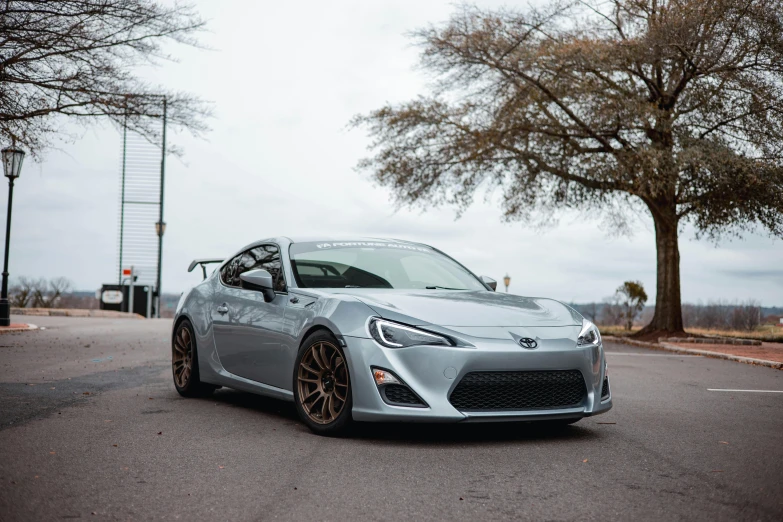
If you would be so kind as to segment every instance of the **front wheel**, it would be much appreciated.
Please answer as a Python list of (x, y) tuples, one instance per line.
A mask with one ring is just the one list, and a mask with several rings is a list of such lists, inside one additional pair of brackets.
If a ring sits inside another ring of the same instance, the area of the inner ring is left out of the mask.
[(294, 395), (297, 412), (304, 423), (314, 432), (321, 435), (335, 436), (345, 433), (352, 420), (351, 412), (352, 406), (352, 393), (349, 373), (343, 350), (332, 334), (325, 331), (319, 331), (308, 336), (299, 351), (294, 371)]
[(198, 365), (198, 356), (195, 337), (192, 325), (188, 320), (183, 320), (178, 325), (172, 341), (172, 369), (175, 388), (180, 395), (187, 397), (202, 397), (210, 394), (218, 387), (201, 382)]

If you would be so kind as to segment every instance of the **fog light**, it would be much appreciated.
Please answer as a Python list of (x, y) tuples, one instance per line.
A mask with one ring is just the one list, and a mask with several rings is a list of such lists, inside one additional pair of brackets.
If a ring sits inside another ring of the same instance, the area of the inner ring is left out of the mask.
[(380, 386), (386, 384), (400, 384), (400, 381), (393, 375), (390, 372), (375, 368), (372, 368), (373, 375), (376, 385)]

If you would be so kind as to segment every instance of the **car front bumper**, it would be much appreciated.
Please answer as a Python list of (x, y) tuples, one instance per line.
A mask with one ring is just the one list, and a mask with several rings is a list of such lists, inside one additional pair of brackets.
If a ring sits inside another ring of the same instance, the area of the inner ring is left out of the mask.
[[(606, 412), (612, 407), (611, 395), (602, 402), (601, 394), (606, 368), (603, 349), (599, 347), (575, 347), (573, 341), (563, 337), (558, 338), (555, 329), (551, 329), (553, 338), (541, 339), (540, 348), (526, 351), (510, 339), (470, 339), (472, 347), (421, 346), (395, 349), (383, 348), (372, 339), (344, 336), (353, 392), (353, 418), (358, 421), (453, 422), (529, 421), (542, 420), (577, 419)], [(468, 372), (483, 371), (542, 371), (546, 370), (579, 370), (584, 377), (587, 393), (579, 407), (557, 409), (459, 411), (449, 401), (450, 394)], [(426, 403), (426, 407), (411, 407), (391, 405), (384, 402), (373, 378), (371, 367), (391, 371)]]

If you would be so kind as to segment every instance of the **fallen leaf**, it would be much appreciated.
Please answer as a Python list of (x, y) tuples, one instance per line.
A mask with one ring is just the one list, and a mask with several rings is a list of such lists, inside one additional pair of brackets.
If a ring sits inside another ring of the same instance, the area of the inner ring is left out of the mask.
[(162, 435), (162, 431), (161, 431), (156, 434), (161, 435)]
[(83, 395), (90, 395), (90, 392), (83, 392)]
[(153, 400), (153, 398), (151, 397), (147, 398), (150, 400)]
[(713, 470), (710, 472), (717, 473), (723, 472), (723, 470)]
[(118, 444), (113, 444), (113, 447), (118, 447)]
[(56, 453), (55, 451), (51, 451), (49, 452), (51, 455), (55, 455)]
[(34, 478), (37, 479), (40, 477), (37, 475), (35, 475)]
[(220, 465), (222, 466), (219, 466), (219, 469), (224, 469), (224, 466)]
[(50, 387), (50, 389), (54, 390), (55, 389), (57, 388), (55, 387)]
[(717, 441), (721, 444), (725, 444), (727, 445), (730, 443), (726, 441)]
[(463, 497), (459, 497), (460, 502), (461, 501), (464, 500)]
[(121, 469), (125, 470), (129, 470), (129, 468), (128, 467), (124, 467)]
[(587, 463), (588, 461), (588, 459), (584, 459), (583, 462), (583, 463)]

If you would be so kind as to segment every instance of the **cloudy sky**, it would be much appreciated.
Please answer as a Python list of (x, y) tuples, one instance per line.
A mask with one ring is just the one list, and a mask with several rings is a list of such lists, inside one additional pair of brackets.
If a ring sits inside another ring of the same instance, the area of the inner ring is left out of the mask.
[[(179, 293), (201, 277), (185, 271), (192, 258), (228, 255), (250, 241), (273, 235), (320, 235), (392, 237), (426, 242), (445, 250), (476, 272), (500, 279), (507, 273), (512, 277), (510, 292), (580, 302), (602, 300), (626, 279), (641, 279), (654, 301), (655, 249), (651, 222), (643, 217), (635, 223), (633, 237), (616, 237), (588, 216), (563, 215), (558, 223), (542, 231), (517, 224), (501, 224), (498, 206), (480, 194), (472, 208), (457, 221), (452, 208), (394, 211), (387, 191), (372, 184), (367, 175), (354, 171), (358, 159), (366, 155), (367, 135), (345, 127), (351, 117), (390, 102), (402, 102), (427, 91), (427, 77), (417, 67), (418, 51), (405, 34), (431, 22), (445, 21), (455, 6), (446, 0), (301, 1), (273, 2), (199, 1), (200, 14), (210, 22), (202, 41), (213, 50), (175, 48), (179, 63), (143, 73), (169, 88), (190, 91), (216, 103), (212, 130), (203, 141), (176, 134), (171, 138), (186, 152), (182, 160), (170, 159), (167, 168), (163, 292)], [(48, 153), (41, 163), (28, 162), (16, 185), (10, 271), (12, 276), (68, 277), (77, 289), (92, 290), (116, 280), (121, 136), (109, 125), (80, 132), (81, 138)], [(685, 301), (758, 299), (765, 306), (783, 305), (783, 242), (760, 234), (715, 244), (697, 240), (687, 228), (681, 240), (682, 293)], [(499, 6), (503, 2), (477, 1), (480, 6)], [(7, 187), (0, 195), (6, 202)]]

